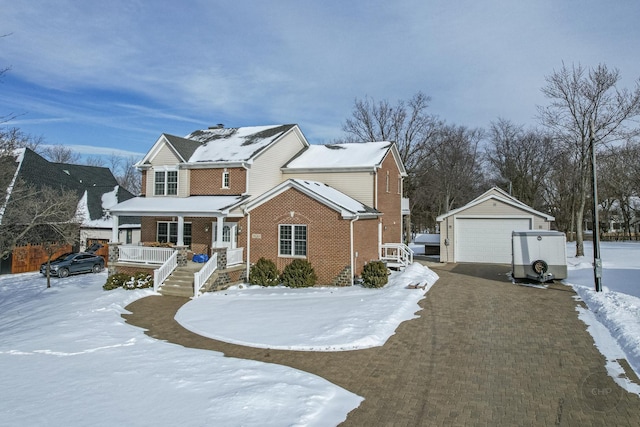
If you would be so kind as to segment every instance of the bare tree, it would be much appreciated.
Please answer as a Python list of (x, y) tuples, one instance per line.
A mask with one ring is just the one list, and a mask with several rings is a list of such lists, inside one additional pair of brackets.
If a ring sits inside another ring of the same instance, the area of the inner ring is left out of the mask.
[(546, 182), (553, 167), (556, 156), (556, 148), (551, 136), (541, 131), (533, 129), (525, 131), (522, 126), (518, 126), (505, 119), (499, 119), (491, 124), (489, 135), (489, 145), (485, 153), (489, 171), (493, 176), (494, 183), (505, 189), (510, 189), (512, 195), (527, 204), (539, 210), (545, 209), (544, 196), (544, 189)]
[(423, 156), (428, 153), (433, 135), (438, 128), (439, 121), (435, 116), (427, 113), (428, 105), (430, 98), (420, 91), (407, 101), (401, 100), (393, 107), (386, 99), (377, 102), (370, 98), (360, 99), (355, 100), (351, 118), (347, 119), (341, 128), (348, 134), (347, 141), (354, 142), (383, 141), (391, 141), (396, 143), (405, 167), (411, 171)]
[(69, 148), (62, 145), (50, 145), (40, 150), (40, 154), (48, 160), (55, 163), (59, 163), (76, 164), (80, 163), (81, 157), (78, 153)]
[[(421, 92), (417, 92), (409, 101), (400, 100), (394, 107), (387, 100), (377, 101), (370, 98), (356, 99), (351, 117), (346, 120), (342, 127), (347, 136), (344, 142), (392, 141), (396, 143), (401, 158), (409, 175), (404, 186), (405, 197), (410, 198), (412, 215), (416, 207), (413, 197), (415, 167), (423, 158), (431, 153), (433, 138), (441, 122), (427, 111), (430, 98)], [(406, 216), (405, 225), (405, 235), (409, 238), (411, 231), (411, 219)]]
[(435, 225), (435, 218), (439, 215), (464, 204), (476, 196), (478, 192), (485, 184), (479, 145), (483, 137), (483, 131), (479, 129), (470, 129), (463, 126), (445, 125), (440, 128), (435, 137), (438, 149), (420, 163), (416, 175), (415, 202), (420, 205), (421, 211), (429, 212), (427, 220), (429, 226)]
[(636, 131), (628, 127), (630, 120), (640, 115), (640, 79), (634, 91), (616, 88), (620, 77), (618, 69), (609, 70), (604, 63), (588, 70), (579, 65), (568, 68), (563, 64), (562, 68), (546, 77), (546, 86), (542, 88), (543, 94), (552, 101), (549, 106), (539, 107), (539, 117), (541, 121), (567, 149), (571, 151), (575, 160), (575, 171), (577, 175), (577, 199), (575, 205), (575, 222), (577, 226), (576, 243), (576, 256), (584, 256), (583, 221), (588, 194), (591, 187), (590, 150), (590, 123), (593, 124), (595, 147), (617, 140), (624, 139)]
[(118, 157), (120, 161), (117, 169), (113, 169), (117, 180), (120, 186), (126, 189), (134, 195), (139, 195), (142, 189), (141, 174), (139, 170), (135, 166), (137, 159), (132, 156), (126, 158)]

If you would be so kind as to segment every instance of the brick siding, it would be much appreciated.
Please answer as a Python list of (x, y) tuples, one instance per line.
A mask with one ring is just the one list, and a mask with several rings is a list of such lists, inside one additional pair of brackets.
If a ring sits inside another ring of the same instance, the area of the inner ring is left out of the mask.
[(222, 188), (222, 178), (224, 169), (220, 168), (214, 169), (192, 169), (190, 172), (190, 195), (235, 195), (244, 193), (246, 190), (246, 170), (243, 168), (228, 168), (229, 176), (229, 188)]
[[(402, 242), (402, 227), (401, 204), (402, 194), (398, 194), (398, 180), (400, 176), (400, 172), (393, 156), (389, 151), (378, 172), (378, 192), (377, 209), (385, 214), (382, 217), (382, 243), (398, 243)], [(389, 190), (387, 193), (386, 183), (387, 171), (389, 176)]]

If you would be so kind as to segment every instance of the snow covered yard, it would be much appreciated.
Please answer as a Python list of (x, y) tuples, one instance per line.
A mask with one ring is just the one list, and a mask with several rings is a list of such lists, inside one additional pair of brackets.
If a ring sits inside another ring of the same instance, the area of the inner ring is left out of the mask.
[[(601, 242), (601, 257), (603, 264), (603, 273), (602, 278), (603, 292), (598, 293), (594, 291), (593, 247), (591, 242), (585, 242), (585, 257), (568, 257), (569, 276), (564, 282), (572, 287), (589, 308), (589, 311), (578, 306), (579, 316), (588, 325), (588, 329), (601, 352), (607, 359), (607, 368), (613, 378), (627, 390), (640, 395), (640, 385), (631, 384), (617, 377), (624, 372), (616, 360), (625, 357), (636, 373), (640, 375), (640, 243), (628, 242)], [(575, 254), (575, 243), (567, 243), (567, 254)]]
[[(358, 286), (339, 288), (332, 287), (297, 289), (283, 287), (235, 286), (223, 292), (209, 293), (186, 304), (177, 312), (176, 319), (182, 326), (200, 335), (232, 343), (262, 348), (315, 351), (339, 351), (361, 349), (383, 345), (401, 322), (412, 319), (420, 308), (417, 304), (438, 278), (436, 273), (415, 262), (402, 273), (392, 273), (388, 284), (380, 289), (369, 289)], [(405, 289), (410, 284), (425, 284), (425, 289)]]
[[(46, 289), (45, 279), (35, 273), (0, 277), (0, 418), (0, 426), (31, 425), (214, 425), (225, 426), (338, 425), (363, 399), (319, 377), (284, 366), (223, 357), (220, 353), (186, 348), (149, 338), (140, 330), (124, 323), (120, 315), (131, 301), (154, 293), (148, 290), (126, 291), (102, 291), (107, 273), (81, 275), (52, 281), (52, 289)], [(402, 274), (395, 274), (387, 287), (377, 290), (356, 287), (297, 290), (285, 289), (234, 289), (225, 294), (211, 294), (190, 303), (180, 317), (204, 316), (203, 305), (228, 302), (205, 310), (226, 309), (225, 315), (246, 321), (229, 339), (238, 342), (266, 345), (289, 334), (284, 325), (300, 327), (307, 333), (295, 339), (280, 339), (279, 345), (286, 348), (349, 349), (382, 345), (402, 321), (415, 317), (419, 301), (438, 277), (433, 272), (417, 264)], [(427, 283), (426, 289), (403, 289), (409, 283)], [(322, 321), (316, 323), (305, 321), (303, 314)], [(297, 318), (291, 318), (292, 310), (298, 310)], [(248, 317), (244, 309), (254, 310)], [(255, 337), (266, 337), (266, 342)], [(263, 312), (255, 311), (261, 305)]]
[(52, 289), (46, 289), (46, 279), (34, 273), (0, 277), (0, 426), (54, 425), (58, 426), (171, 425), (262, 426), (335, 425), (346, 418), (347, 413), (359, 405), (363, 399), (319, 377), (283, 366), (223, 357), (220, 353), (186, 348), (149, 338), (139, 329), (126, 325), (120, 315), (128, 303), (152, 293), (146, 290), (128, 291), (102, 291), (107, 273), (81, 275), (52, 281)]

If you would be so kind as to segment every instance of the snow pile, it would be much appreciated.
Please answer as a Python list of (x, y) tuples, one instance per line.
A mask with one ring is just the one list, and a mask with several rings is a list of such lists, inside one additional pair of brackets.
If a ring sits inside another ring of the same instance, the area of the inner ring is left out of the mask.
[[(176, 316), (176, 320), (186, 328), (201, 335), (227, 342), (262, 348), (311, 351), (341, 351), (368, 348), (383, 345), (394, 333), (399, 323), (418, 317), (414, 314), (420, 309), (418, 303), (438, 278), (437, 273), (415, 262), (401, 273), (392, 273), (388, 284), (380, 289), (369, 289), (358, 286), (339, 288), (330, 287), (322, 288), (293, 289), (284, 287), (236, 286), (222, 292), (207, 294), (184, 305)], [(425, 285), (425, 289), (406, 289), (409, 284)]]
[[(603, 292), (596, 293), (594, 289), (593, 250), (591, 242), (585, 242), (585, 257), (568, 257), (569, 274), (565, 282), (571, 285), (579, 296), (589, 308), (590, 313), (579, 307), (580, 317), (587, 325), (599, 349), (608, 360), (607, 367), (616, 381), (622, 381), (617, 377), (622, 369), (616, 361), (625, 357), (636, 373), (640, 373), (640, 244), (603, 242), (601, 246), (601, 258), (603, 262), (603, 274), (602, 278)], [(600, 329), (604, 325), (616, 342), (610, 342), (601, 337), (606, 335)], [(567, 253), (575, 253), (574, 244), (569, 243)], [(628, 390), (640, 394), (640, 386), (632, 390)]]
[(123, 290), (103, 291), (101, 287), (106, 281), (106, 273), (82, 275), (53, 281), (51, 289), (46, 289), (46, 281), (38, 274), (28, 274), (0, 276), (0, 401), (0, 425), (62, 425), (66, 426), (163, 425), (221, 425), (270, 426), (293, 425), (337, 425), (361, 402), (361, 398), (316, 376), (283, 366), (223, 357), (220, 353), (185, 348), (147, 337), (140, 329), (126, 325), (120, 315), (128, 303), (153, 292), (146, 290), (127, 291)]

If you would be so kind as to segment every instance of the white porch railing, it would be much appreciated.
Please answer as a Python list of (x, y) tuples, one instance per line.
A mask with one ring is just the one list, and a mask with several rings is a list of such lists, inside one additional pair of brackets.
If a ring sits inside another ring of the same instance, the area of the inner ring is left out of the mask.
[(157, 291), (162, 284), (169, 276), (177, 266), (177, 261), (178, 251), (172, 251), (172, 255), (159, 268), (154, 270), (154, 291)]
[(119, 246), (119, 253), (118, 262), (127, 262), (151, 264), (164, 264), (176, 251), (171, 248), (164, 248), (130, 245)]
[(199, 296), (199, 292), (202, 287), (210, 277), (215, 271), (217, 267), (217, 258), (218, 254), (214, 253), (212, 257), (205, 263), (202, 269), (194, 273), (194, 298)]
[(414, 252), (406, 245), (402, 243), (387, 243), (381, 245), (380, 257), (382, 261), (386, 262), (388, 266), (392, 267), (403, 268), (413, 263), (413, 258)]
[(243, 248), (237, 248), (235, 249), (228, 249), (227, 252), (227, 266), (237, 265), (243, 263)]

